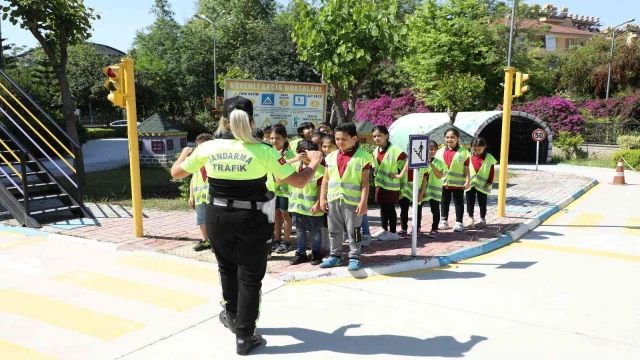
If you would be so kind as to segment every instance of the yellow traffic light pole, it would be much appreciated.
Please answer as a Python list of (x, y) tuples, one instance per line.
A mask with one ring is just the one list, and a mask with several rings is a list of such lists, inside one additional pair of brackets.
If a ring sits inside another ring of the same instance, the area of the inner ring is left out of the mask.
[(498, 217), (505, 217), (507, 179), (508, 167), (508, 157), (510, 137), (511, 113), (511, 109), (513, 97), (513, 83), (515, 71), (515, 67), (507, 67), (505, 70), (504, 97), (502, 123), (501, 143), (500, 162), (499, 182), (498, 203)]
[(120, 64), (105, 67), (103, 71), (109, 78), (104, 86), (110, 91), (108, 98), (114, 105), (122, 108), (126, 108), (129, 151), (132, 199), (134, 227), (134, 237), (143, 237), (142, 203), (138, 141), (136, 100), (134, 74), (134, 60), (127, 58), (123, 58)]
[(134, 228), (134, 237), (143, 237), (143, 224), (140, 168), (138, 139), (136, 99), (134, 75), (134, 60), (127, 58), (123, 58), (122, 63), (124, 70), (124, 74), (126, 93), (125, 97), (126, 101), (126, 106), (128, 133), (128, 138), (130, 161), (131, 186)]

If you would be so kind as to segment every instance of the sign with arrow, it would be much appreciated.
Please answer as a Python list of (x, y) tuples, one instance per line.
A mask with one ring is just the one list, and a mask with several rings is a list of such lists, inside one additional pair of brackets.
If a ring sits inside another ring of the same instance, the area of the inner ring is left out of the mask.
[(427, 167), (429, 164), (429, 135), (409, 135), (409, 147), (408, 151), (409, 159), (408, 169), (417, 169)]

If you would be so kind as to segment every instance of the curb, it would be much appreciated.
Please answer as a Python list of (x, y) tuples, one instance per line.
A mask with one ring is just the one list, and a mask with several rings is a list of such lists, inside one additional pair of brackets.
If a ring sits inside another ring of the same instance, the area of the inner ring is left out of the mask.
[(425, 260), (413, 260), (391, 265), (362, 269), (356, 272), (351, 272), (343, 268), (320, 271), (288, 273), (275, 277), (285, 282), (292, 282), (310, 280), (317, 280), (337, 278), (365, 278), (380, 275), (385, 275), (441, 267), (470, 258), (482, 255), (491, 252), (508, 245), (516, 241), (539, 226), (543, 222), (580, 197), (599, 183), (596, 179), (592, 180), (569, 196), (523, 223), (514, 229), (498, 237), (490, 239), (486, 242), (470, 248), (460, 250)]
[(65, 235), (50, 233), (30, 228), (9, 226), (0, 224), (0, 233), (2, 231), (15, 233), (31, 237), (41, 237), (48, 240), (54, 240), (68, 242), (106, 249), (116, 249), (120, 246), (118, 244), (87, 239)]

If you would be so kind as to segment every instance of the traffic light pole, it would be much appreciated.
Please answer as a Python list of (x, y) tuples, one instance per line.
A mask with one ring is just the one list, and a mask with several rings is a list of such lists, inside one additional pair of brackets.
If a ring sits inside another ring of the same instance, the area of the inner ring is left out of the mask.
[(504, 94), (502, 123), (501, 144), (500, 161), (499, 182), (498, 205), (498, 217), (505, 217), (507, 179), (509, 150), (511, 117), (511, 109), (513, 97), (513, 88), (515, 69), (514, 67), (506, 67), (505, 71)]
[(143, 237), (143, 228), (142, 205), (140, 168), (138, 138), (136, 101), (134, 71), (134, 60), (125, 57), (122, 61), (124, 72), (126, 95), (125, 94), (127, 119), (130, 167), (132, 199), (134, 230), (134, 237)]

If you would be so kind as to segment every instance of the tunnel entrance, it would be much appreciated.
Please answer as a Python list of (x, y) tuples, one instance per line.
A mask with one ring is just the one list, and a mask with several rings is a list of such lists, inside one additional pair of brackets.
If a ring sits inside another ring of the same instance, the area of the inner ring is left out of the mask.
[[(527, 118), (516, 116), (512, 116), (511, 127), (511, 137), (509, 147), (509, 162), (528, 163), (535, 163), (536, 143), (532, 138), (532, 132), (541, 127), (537, 123)], [(487, 151), (495, 157), (499, 162), (500, 156), (500, 144), (502, 124), (502, 119), (491, 121), (478, 135), (485, 138), (490, 147)], [(548, 137), (540, 144), (539, 163), (542, 164), (547, 163), (548, 147)]]

